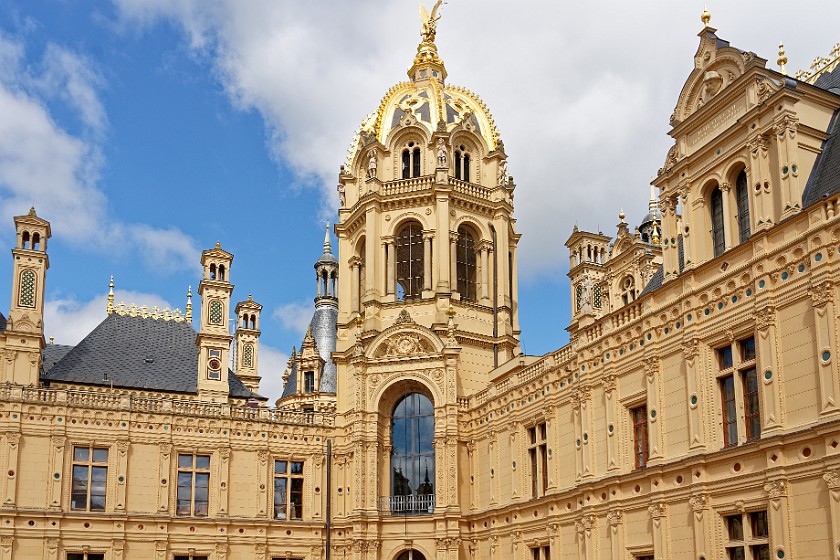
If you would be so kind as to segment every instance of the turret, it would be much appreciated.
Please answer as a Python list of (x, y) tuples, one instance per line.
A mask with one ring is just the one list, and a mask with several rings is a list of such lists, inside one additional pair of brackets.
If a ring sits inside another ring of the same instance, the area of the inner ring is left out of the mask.
[(233, 287), (229, 280), (229, 273), (233, 255), (223, 250), (218, 242), (214, 248), (202, 252), (201, 263), (203, 267), (203, 277), (199, 285), (198, 292), (202, 299), (201, 304), (200, 327), (196, 342), (199, 349), (197, 390), (200, 399), (226, 403), (229, 394), (228, 375), (229, 351), (232, 338), (230, 334), (229, 319), (230, 299)]
[(605, 264), (608, 258), (610, 238), (600, 232), (596, 234), (580, 230), (575, 226), (572, 234), (565, 244), (570, 252), (570, 270), (568, 275), (571, 280), (571, 291), (573, 320), (577, 320), (587, 317), (591, 318), (602, 315), (605, 307), (603, 295), (603, 282), (605, 275)]
[(259, 325), (259, 316), (263, 306), (255, 302), (250, 294), (247, 300), (236, 305), (237, 327), (235, 334), (237, 363), (236, 368), (237, 375), (246, 387), (252, 391), (258, 393), (260, 378), (258, 371), (258, 353), (260, 332)]
[(38, 384), (41, 361), (41, 352), (45, 345), (43, 333), (43, 319), (45, 284), (45, 277), (49, 264), (47, 253), (47, 241), (51, 234), (49, 222), (38, 217), (33, 206), (27, 215), (14, 217), (16, 232), (16, 243), (12, 251), (13, 263), (12, 296), (10, 309), (5, 331), (7, 358), (1, 379), (6, 382), (34, 385)]

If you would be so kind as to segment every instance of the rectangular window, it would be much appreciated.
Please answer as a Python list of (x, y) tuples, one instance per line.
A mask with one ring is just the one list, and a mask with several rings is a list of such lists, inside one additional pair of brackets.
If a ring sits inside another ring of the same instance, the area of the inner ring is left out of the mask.
[(547, 429), (545, 423), (541, 423), (528, 429), (529, 445), (528, 450), (531, 470), (532, 496), (537, 497), (545, 494), (548, 484), (547, 445)]
[[(716, 350), (720, 372), (718, 379), (721, 397), (723, 438), (725, 446), (737, 445), (746, 435), (746, 441), (753, 441), (759, 439), (761, 435), (760, 391), (757, 372), (756, 349), (754, 337), (749, 337)], [(739, 410), (740, 403), (743, 403), (743, 410)]]
[(188, 555), (174, 555), (172, 560), (208, 560), (208, 555), (194, 555), (190, 554)]
[(71, 503), (71, 509), (78, 511), (105, 511), (108, 462), (108, 448), (103, 448), (73, 446), (73, 453)]
[(180, 516), (187, 516), (206, 517), (208, 513), (209, 497), (210, 455), (178, 454), (177, 495), (176, 513)]
[(550, 546), (539, 546), (531, 548), (531, 553), (533, 560), (551, 560), (550, 550)]
[(767, 514), (766, 509), (743, 514), (730, 515), (723, 518), (727, 540), (725, 544), (725, 559), (730, 560), (769, 560), (769, 536)]
[(66, 556), (66, 560), (104, 560), (105, 557), (104, 553), (80, 552), (76, 553), (72, 553), (68, 552)]
[(274, 518), (282, 520), (290, 519), (295, 520), (302, 519), (303, 507), (303, 462), (279, 460), (275, 460), (274, 467)]
[(304, 393), (310, 393), (314, 392), (314, 371), (305, 371), (304, 374)]
[(634, 462), (635, 468), (642, 468), (646, 466), (649, 451), (648, 436), (647, 409), (644, 405), (630, 410), (633, 427), (633, 433), (634, 439), (633, 444)]

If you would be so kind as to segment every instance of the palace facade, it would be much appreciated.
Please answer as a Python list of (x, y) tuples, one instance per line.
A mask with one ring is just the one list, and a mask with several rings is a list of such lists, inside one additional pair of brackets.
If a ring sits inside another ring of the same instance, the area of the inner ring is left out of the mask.
[(670, 122), (673, 144), (654, 182), (646, 217), (633, 227), (620, 215), (615, 237), (574, 229), (568, 239), (572, 312), (569, 344), (543, 356), (524, 356), (519, 343), (515, 183), (507, 173), (505, 146), (486, 105), (471, 91), (451, 84), (434, 41), (440, 1), (430, 15), (424, 11), (422, 38), (406, 81), (393, 86), (359, 129), (340, 174), (336, 256), (328, 233), (316, 264), (317, 290), (311, 327), (288, 363), (283, 394), (273, 406), (259, 395), (260, 303), (231, 301), (234, 257), (219, 245), (203, 252), (195, 322), (191, 292), (183, 311), (118, 304), (111, 293), (102, 323), (72, 348), (44, 341), (43, 309), (51, 225), (33, 210), (15, 218), (11, 306), (0, 331), (0, 559), (87, 560), (281, 560), (391, 560), (840, 559), (840, 361), (836, 362), (840, 276), (840, 46), (806, 73), (789, 77), (781, 50), (777, 66), (718, 37), (705, 12), (697, 51)]

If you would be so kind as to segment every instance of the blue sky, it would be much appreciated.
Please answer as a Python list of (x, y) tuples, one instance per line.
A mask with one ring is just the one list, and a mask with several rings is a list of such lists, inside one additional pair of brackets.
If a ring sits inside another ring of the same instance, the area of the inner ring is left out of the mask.
[[(264, 393), (276, 398), (287, 353), (302, 337), (315, 289), (312, 265), (320, 253), (324, 221), (335, 216), (335, 178), (355, 129), (391, 85), (404, 79), (420, 35), (415, 1), (236, 2), (232, 0), (122, 0), (94, 2), (0, 0), (0, 243), (8, 249), (13, 241), (12, 215), (25, 213), (32, 203), (52, 224), (45, 332), (59, 343), (75, 343), (103, 319), (108, 277), (114, 275), (120, 301), (183, 308), (187, 286), (198, 284), (200, 250), (219, 242), (236, 256), (232, 272), (235, 302), (252, 295), (263, 305), (261, 367)], [(540, 0), (523, 5), (499, 0), (450, 0), (439, 25), (438, 44), (452, 83), (472, 88), (487, 102), (501, 130), (517, 185), (517, 229), (525, 235), (520, 246), (520, 315), (526, 353), (545, 353), (566, 343), (568, 316), (567, 256), (563, 244), (573, 225), (612, 234), (620, 207), (635, 224), (647, 210), (648, 185), (669, 148), (668, 118), (693, 63), (702, 4), (611, 1), (571, 7)], [(734, 5), (710, 5), (718, 35), (765, 58), (775, 67), (779, 39), (786, 41), (790, 71), (805, 67), (839, 40), (840, 5), (745, 0)], [(807, 29), (781, 26), (781, 21), (810, 21)], [(0, 301), (9, 301), (8, 282), (0, 282)], [(10, 261), (3, 260), (0, 272), (10, 279)]]

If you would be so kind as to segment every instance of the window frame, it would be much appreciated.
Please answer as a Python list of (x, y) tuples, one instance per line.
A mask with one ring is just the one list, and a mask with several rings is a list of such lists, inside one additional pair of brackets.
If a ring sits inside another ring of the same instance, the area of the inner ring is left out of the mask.
[(761, 385), (758, 375), (759, 365), (755, 338), (752, 334), (733, 340), (731, 343), (715, 348), (718, 370), (716, 378), (718, 387), (721, 409), (721, 424), (724, 447), (731, 447), (743, 443), (749, 443), (760, 440), (762, 431), (761, 410)]
[[(194, 452), (177, 452), (175, 467), (176, 473), (175, 494), (175, 517), (209, 517), (210, 511), (209, 505), (210, 497), (212, 462), (213, 457), (212, 453)], [(182, 499), (179, 495), (181, 488), (189, 488), (189, 512), (181, 512)], [(206, 492), (206, 500), (196, 500), (196, 488), (204, 488)], [(191, 466), (187, 467), (181, 465), (181, 457), (192, 457)], [(181, 474), (190, 474), (190, 485), (188, 486), (182, 484)], [(207, 468), (196, 465), (198, 457), (207, 458)], [(203, 487), (196, 484), (199, 476), (206, 477), (207, 484)], [(203, 513), (196, 509), (196, 503), (205, 503), (205, 509)]]
[(650, 450), (649, 447), (649, 431), (647, 406), (645, 402), (629, 408), (630, 417), (633, 433), (633, 459), (634, 469), (641, 469), (646, 467), (649, 461)]
[[(70, 491), (70, 511), (96, 512), (108, 512), (108, 473), (111, 455), (109, 446), (98, 446), (94, 444), (80, 444), (71, 446), (70, 477), (71, 484)], [(75, 507), (75, 500), (76, 474), (77, 468), (86, 468), (87, 472), (85, 490), (84, 507)], [(94, 468), (99, 472), (104, 471), (104, 480), (99, 482), (105, 483), (100, 492), (96, 492), (95, 497), (102, 496), (102, 507), (93, 508)], [(77, 450), (87, 450), (87, 459), (76, 459)], [(104, 451), (106, 455), (104, 461), (95, 460), (96, 451)]]
[(737, 216), (736, 214), (739, 236), (739, 243), (744, 243), (749, 239), (751, 232), (748, 183), (745, 168), (736, 177), (735, 193)]
[(547, 425), (546, 421), (542, 421), (526, 428), (531, 482), (531, 494), (534, 499), (546, 495), (549, 483), (548, 471), (547, 440)]
[(711, 191), (709, 195), (710, 222), (711, 226), (710, 230), (713, 253), (713, 257), (717, 257), (725, 252), (725, 217), (723, 213), (723, 198), (725, 195), (717, 184)]
[[(305, 485), (305, 461), (292, 458), (275, 457), (272, 472), (272, 519), (278, 521), (303, 521), (304, 502), (303, 490)], [(277, 492), (278, 488), (278, 481), (285, 481), (284, 490), (285, 494), (283, 516), (278, 508)], [(294, 503), (293, 494), (299, 493), (298, 504)], [(283, 463), (283, 470), (279, 472), (277, 467)], [(299, 465), (299, 471), (295, 472), (295, 465)], [(294, 486), (299, 486), (299, 490), (295, 490)]]
[(398, 287), (402, 289), (402, 302), (422, 298), (425, 274), (424, 269), (425, 263), (423, 227), (419, 221), (409, 220), (400, 225), (394, 239), (395, 284), (394, 288), (397, 299), (401, 299)]
[[(724, 557), (728, 559), (761, 560), (770, 558), (770, 531), (769, 512), (767, 508), (736, 512), (722, 513), (721, 518), (723, 525), (723, 538)], [(756, 519), (763, 513), (765, 534), (756, 536)], [(737, 522), (740, 529), (740, 535), (732, 535), (733, 522)], [(760, 555), (756, 553), (761, 550), (766, 554)], [(739, 550), (740, 556), (736, 555)]]
[(471, 229), (461, 224), (457, 230), (456, 253), (456, 267), (457, 289), (459, 293), (461, 301), (465, 301), (474, 302), (478, 301), (477, 284), (478, 270), (478, 257), (476, 237)]

